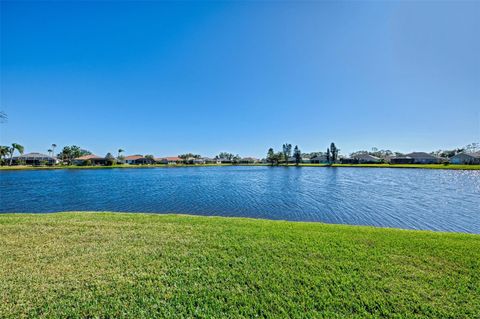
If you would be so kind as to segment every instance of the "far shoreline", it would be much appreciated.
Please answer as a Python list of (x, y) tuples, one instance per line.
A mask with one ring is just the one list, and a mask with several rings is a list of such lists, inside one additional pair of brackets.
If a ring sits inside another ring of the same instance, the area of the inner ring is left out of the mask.
[(163, 164), (141, 165), (132, 165), (128, 164), (107, 166), (98, 165), (94, 166), (77, 166), (73, 165), (69, 166), (65, 165), (49, 166), (0, 166), (0, 171), (21, 171), (36, 170), (87, 169), (137, 169), (160, 168), (175, 168), (198, 167), (253, 167), (257, 166), (272, 167), (307, 167), (330, 168), (341, 168), (345, 167), (356, 168), (397, 168), (420, 169), (432, 169), (455, 170), (480, 170), (480, 165), (459, 165), (451, 164), (447, 165), (441, 164), (330, 164), (308, 164), (306, 163), (297, 165), (293, 164), (285, 165), (274, 165), (258, 163), (256, 164), (195, 164), (189, 165), (181, 164), (173, 165)]

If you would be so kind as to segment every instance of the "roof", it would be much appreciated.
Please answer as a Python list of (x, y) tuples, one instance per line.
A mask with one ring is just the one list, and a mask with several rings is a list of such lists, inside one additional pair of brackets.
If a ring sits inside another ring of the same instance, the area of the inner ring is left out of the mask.
[(181, 161), (184, 159), (177, 157), (163, 157), (165, 158), (161, 158), (160, 160), (175, 161)]
[(356, 159), (369, 160), (374, 160), (376, 161), (381, 160), (380, 158), (369, 154), (356, 154), (358, 155), (354, 155), (352, 158)]
[(438, 158), (432, 155), (425, 152), (413, 152), (405, 155), (408, 157), (415, 158), (423, 158), (434, 159), (438, 159)]
[(45, 158), (56, 159), (56, 158), (45, 154), (34, 152), (31, 153), (23, 154), (19, 156), (13, 157), (16, 158)]
[(89, 155), (85, 155), (74, 159), (77, 160), (84, 160), (99, 159), (103, 159), (105, 158), (92, 154)]
[(135, 160), (140, 159), (145, 157), (141, 155), (129, 155), (131, 156), (127, 156), (123, 159), (126, 160)]
[(318, 155), (310, 159), (313, 160), (323, 160), (325, 159), (326, 161), (327, 157), (326, 155)]
[(480, 158), (480, 150), (479, 152), (469, 153), (464, 152), (460, 153), (457, 154), (452, 157), (452, 158), (460, 155), (464, 155), (476, 158)]

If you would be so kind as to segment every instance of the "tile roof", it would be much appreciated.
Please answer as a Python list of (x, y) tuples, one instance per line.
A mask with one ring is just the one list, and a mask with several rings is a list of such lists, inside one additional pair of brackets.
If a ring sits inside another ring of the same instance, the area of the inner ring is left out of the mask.
[(126, 160), (135, 160), (143, 158), (143, 156), (141, 155), (129, 155), (131, 156), (127, 156), (123, 159)]
[(163, 157), (165, 158), (161, 158), (161, 160), (174, 161), (181, 161), (184, 159), (177, 157)]
[(85, 155), (74, 159), (77, 160), (84, 160), (99, 159), (103, 159), (105, 158), (92, 154), (89, 155)]

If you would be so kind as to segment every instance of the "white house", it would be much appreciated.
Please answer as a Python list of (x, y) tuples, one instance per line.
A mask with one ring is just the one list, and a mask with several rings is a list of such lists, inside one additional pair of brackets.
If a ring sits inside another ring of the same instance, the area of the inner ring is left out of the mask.
[(24, 155), (17, 156), (12, 158), (12, 162), (16, 164), (35, 165), (40, 165), (45, 164), (49, 165), (58, 164), (59, 162), (57, 158), (45, 154), (37, 153), (33, 152), (35, 153), (22, 154)]

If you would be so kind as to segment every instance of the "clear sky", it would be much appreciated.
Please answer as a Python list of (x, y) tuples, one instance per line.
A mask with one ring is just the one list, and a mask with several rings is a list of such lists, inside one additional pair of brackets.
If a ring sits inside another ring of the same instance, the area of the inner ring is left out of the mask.
[(324, 150), (333, 140), (344, 153), (375, 147), (407, 152), (419, 150), (430, 151), (460, 146), (480, 140), (480, 2), (309, 2), (104, 2), (11, 2), (1, 1), (1, 85), (0, 108), (10, 116), (8, 122), (0, 125), (1, 144), (20, 143), (29, 151), (45, 152), (53, 142), (60, 146), (75, 144), (101, 155), (123, 148), (129, 154), (177, 155), (186, 152), (214, 155), (222, 150), (246, 156), (264, 156), (268, 147), (280, 148), (283, 142), (298, 144), (302, 151)]

